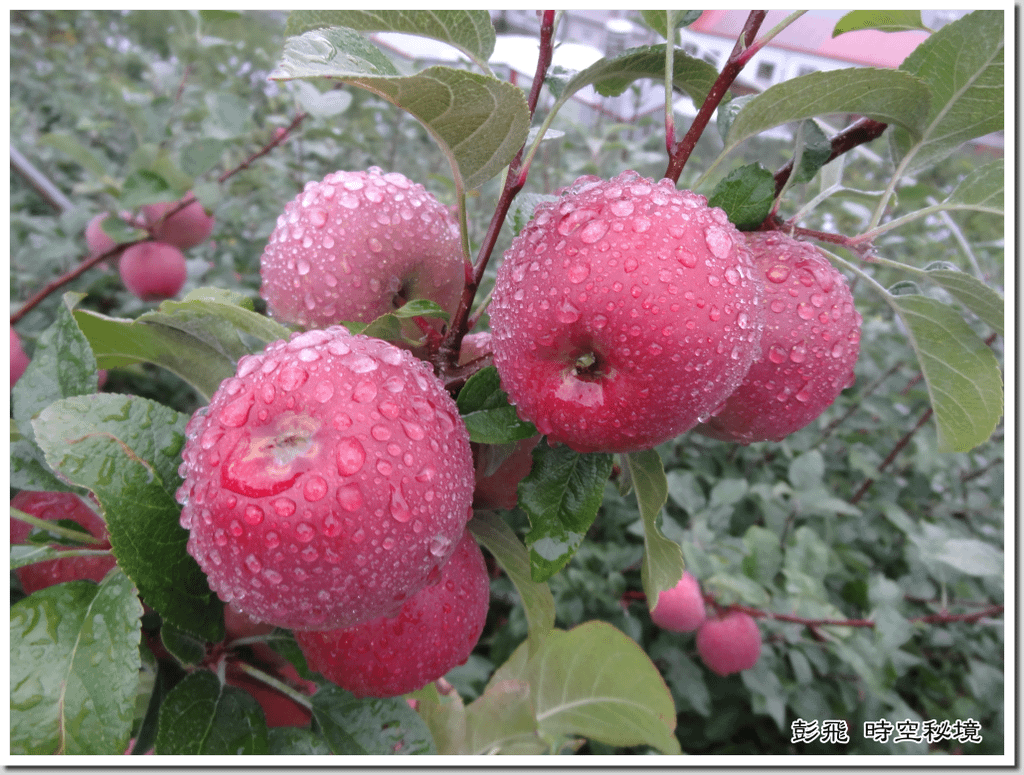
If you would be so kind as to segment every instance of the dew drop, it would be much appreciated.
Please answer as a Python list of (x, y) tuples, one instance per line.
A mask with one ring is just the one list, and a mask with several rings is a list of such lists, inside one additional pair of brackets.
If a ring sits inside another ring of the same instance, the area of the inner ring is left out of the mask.
[(412, 511), (398, 488), (391, 486), (391, 495), (390, 510), (393, 517), (398, 521), (404, 523), (408, 522), (412, 516)]
[(768, 357), (771, 362), (776, 364), (780, 364), (786, 361), (788, 356), (784, 348), (778, 345), (773, 344), (768, 351)]
[(271, 549), (277, 548), (280, 544), (280, 537), (278, 533), (274, 531), (268, 531), (264, 537), (264, 541), (267, 547)]
[(684, 266), (688, 268), (694, 268), (697, 264), (697, 256), (693, 253), (685, 248), (680, 246), (675, 251), (677, 260)]
[(295, 530), (296, 536), (298, 540), (304, 543), (307, 543), (315, 537), (315, 528), (310, 524), (305, 522), (301, 522), (296, 525)]
[(268, 568), (263, 572), (263, 576), (271, 585), (277, 585), (281, 583), (283, 579), (282, 575), (277, 571)]
[(262, 565), (259, 561), (253, 554), (249, 554), (244, 561), (246, 567), (251, 573), (256, 574), (262, 570)]
[(440, 535), (435, 535), (430, 539), (428, 546), (428, 551), (435, 557), (443, 557), (451, 546), (451, 541), (447, 537)]
[(788, 278), (790, 274), (790, 268), (782, 264), (776, 264), (767, 270), (765, 274), (766, 278), (771, 282), (778, 284), (785, 282)]
[(262, 508), (253, 504), (249, 504), (244, 511), (244, 518), (247, 523), (254, 526), (261, 524), (264, 518), (264, 512)]
[(597, 242), (607, 233), (609, 226), (608, 222), (599, 218), (598, 220), (592, 220), (585, 224), (580, 231), (579, 235), (579, 239), (586, 244), (592, 244)]
[(343, 476), (351, 476), (361, 470), (366, 458), (365, 450), (359, 440), (353, 437), (341, 439), (336, 446), (336, 460), (339, 473)]
[(278, 386), (283, 390), (288, 391), (294, 390), (304, 384), (308, 378), (308, 374), (306, 370), (297, 366), (289, 365), (282, 369), (278, 376), (277, 381)]
[(584, 281), (589, 276), (591, 269), (589, 264), (585, 263), (576, 263), (569, 268), (567, 277), (574, 284), (578, 284)]
[(326, 495), (328, 488), (326, 481), (319, 475), (314, 474), (306, 480), (303, 491), (304, 498), (309, 502), (315, 502), (320, 500)]
[(296, 505), (294, 501), (286, 497), (278, 497), (271, 504), (277, 514), (282, 517), (288, 517), (295, 513)]
[(559, 323), (566, 324), (570, 324), (576, 322), (580, 317), (580, 311), (572, 303), (567, 300), (563, 300), (560, 304), (556, 305), (555, 312), (556, 319)]
[(726, 258), (732, 249), (733, 245), (733, 241), (729, 234), (722, 228), (716, 226), (712, 226), (705, 232), (705, 241), (712, 254), (718, 258)]
[(789, 354), (789, 360), (795, 363), (802, 363), (806, 361), (807, 353), (806, 345), (800, 343), (792, 347)]
[(815, 315), (815, 311), (811, 305), (801, 302), (797, 307), (797, 313), (800, 318), (804, 320), (809, 320)]
[(241, 397), (235, 399), (226, 405), (219, 413), (218, 418), (221, 423), (229, 427), (240, 427), (246, 423), (251, 408), (255, 400), (255, 394), (249, 393)]

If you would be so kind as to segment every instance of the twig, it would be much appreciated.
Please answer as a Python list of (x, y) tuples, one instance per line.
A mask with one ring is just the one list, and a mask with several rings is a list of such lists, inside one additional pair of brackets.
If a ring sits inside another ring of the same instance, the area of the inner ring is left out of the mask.
[[(876, 139), (883, 134), (888, 125), (868, 118), (863, 118), (830, 138), (831, 152), (826, 162), (827, 163), (858, 146)], [(793, 167), (791, 160), (781, 167), (775, 174), (775, 196), (778, 197), (792, 173)]]

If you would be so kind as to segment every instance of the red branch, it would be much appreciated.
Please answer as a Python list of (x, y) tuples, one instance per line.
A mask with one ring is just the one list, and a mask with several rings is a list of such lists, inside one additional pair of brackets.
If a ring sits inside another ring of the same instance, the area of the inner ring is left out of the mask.
[(669, 163), (664, 176), (677, 183), (683, 169), (709, 122), (711, 117), (753, 52), (748, 52), (767, 13), (766, 11), (757, 10), (751, 11), (730, 56), (685, 135), (671, 150)]

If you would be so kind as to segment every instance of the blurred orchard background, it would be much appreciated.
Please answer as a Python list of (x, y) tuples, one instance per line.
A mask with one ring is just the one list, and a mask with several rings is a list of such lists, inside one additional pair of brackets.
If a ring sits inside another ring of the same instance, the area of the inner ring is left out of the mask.
[[(938, 453), (928, 396), (914, 355), (886, 307), (852, 283), (864, 324), (856, 382), (819, 420), (778, 444), (731, 445), (689, 433), (661, 448), (670, 488), (661, 529), (682, 545), (687, 568), (726, 602), (741, 600), (760, 617), (765, 649), (756, 668), (723, 680), (711, 675), (698, 661), (692, 636), (660, 631), (651, 624), (640, 586), (642, 530), (636, 504), (611, 485), (589, 536), (566, 569), (551, 579), (559, 628), (594, 619), (606, 620), (636, 640), (655, 661), (674, 696), (684, 751), (696, 754), (932, 753), (997, 754), (1004, 750), (1004, 704), (1012, 699), (1013, 684), (1004, 684), (1004, 432), (1001, 424), (989, 441), (965, 453)], [(12, 11), (10, 18), (10, 312), (28, 355), (68, 290), (87, 294), (79, 307), (130, 319), (155, 306), (126, 291), (115, 268), (103, 264), (75, 273), (89, 255), (82, 233), (90, 219), (156, 187), (188, 182), (217, 220), (211, 239), (186, 251), (188, 277), (181, 294), (203, 285), (241, 291), (261, 310), (259, 259), (277, 217), (304, 184), (335, 170), (381, 166), (422, 183), (448, 205), (453, 202), (447, 163), (418, 122), (365, 91), (268, 80), (283, 47), (285, 12), (81, 11)], [(610, 177), (625, 169), (660, 178), (665, 166), (663, 115), (646, 107), (649, 86), (635, 85), (599, 110), (582, 96), (554, 122), (557, 135), (543, 145), (525, 191), (546, 194), (586, 173)], [(937, 214), (882, 237), (877, 247), (916, 267), (947, 260), (1003, 291), (1003, 220), (981, 213)], [(791, 720), (848, 719), (853, 725), (891, 713), (905, 719), (973, 719), (981, 725), (982, 742), (876, 743), (856, 734), (846, 746), (791, 743)], [(494, 577), (488, 626), (472, 658), (447, 677), (468, 702), (526, 635), (526, 620), (511, 582)], [(559, 31), (565, 68), (586, 67), (586, 56), (654, 41), (654, 34), (626, 12), (570, 12)], [(110, 371), (103, 390), (146, 396), (190, 414), (203, 402), (189, 386), (158, 367), (142, 364)], [(1002, 133), (970, 144), (899, 192), (922, 205), (978, 165), (1002, 154)], [(885, 139), (858, 148), (847, 161), (845, 185), (872, 192), (887, 180)], [(750, 141), (716, 175), (755, 160), (774, 171), (788, 160), (791, 147), (785, 130)], [(821, 606), (801, 617), (850, 620), (838, 642), (805, 622), (779, 620), (787, 592), (814, 590)], [(871, 208), (848, 200), (817, 207), (807, 227), (853, 234), (864, 227)], [(537, 37), (534, 12), (493, 12), (497, 30), (531, 73), (530, 48), (513, 36)], [(788, 66), (827, 68), (830, 61), (809, 53), (803, 60), (770, 47), (763, 58), (780, 72), (752, 66), (739, 85), (756, 92)], [(480, 240), (498, 189), (496, 179), (470, 196), (471, 240)], [(679, 185), (697, 177), (722, 148), (713, 126), (704, 136)], [(413, 58), (444, 61), (446, 52), (393, 37), (380, 42)], [(714, 35), (692, 34), (693, 51), (715, 58)], [(520, 536), (530, 527), (522, 511), (503, 514)], [(583, 752), (643, 754), (590, 742)], [(509, 53), (506, 76), (525, 79)], [(898, 280), (879, 267), (875, 277), (887, 287)], [(1002, 337), (990, 341), (1002, 363)], [(955, 13), (925, 19), (936, 27)], [(984, 325), (968, 317), (981, 336), (990, 336)]]

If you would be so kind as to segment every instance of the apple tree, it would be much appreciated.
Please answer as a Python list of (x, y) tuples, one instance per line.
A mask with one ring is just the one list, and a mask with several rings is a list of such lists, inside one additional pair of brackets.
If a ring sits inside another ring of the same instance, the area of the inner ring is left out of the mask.
[[(552, 65), (562, 12), (537, 12), (537, 68), (524, 88), (491, 69), (497, 31), (486, 10), (290, 12), (13, 12), (12, 134), (48, 173), (18, 166), (33, 190), (12, 181), (11, 606), (11, 752), (17, 754), (821, 754), (1003, 754), (1003, 160), (976, 141), (1003, 128), (1004, 12), (981, 9), (931, 31), (916, 11), (845, 13), (832, 32), (920, 30), (928, 35), (897, 69), (846, 68), (797, 76), (747, 95), (736, 80), (802, 11), (766, 28), (766, 11), (753, 11), (720, 69), (676, 45), (700, 11), (638, 11), (651, 41), (572, 72)], [(584, 89), (610, 100), (650, 82), (664, 85), (665, 109), (655, 117), (584, 131), (565, 113)], [(459, 65), (404, 63), (374, 36), (383, 31), (425, 37), (459, 51)], [(675, 109), (681, 94), (694, 106), (692, 120)]]

